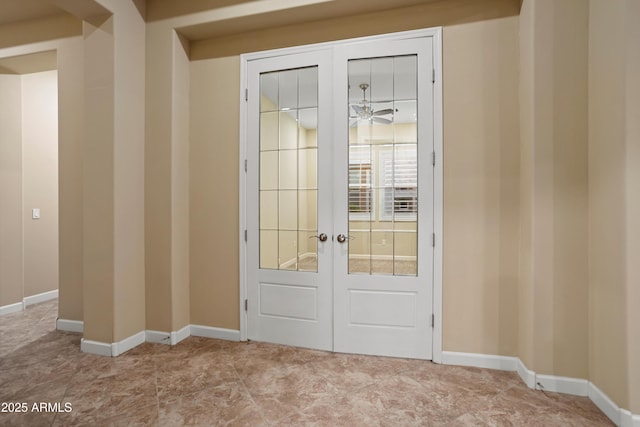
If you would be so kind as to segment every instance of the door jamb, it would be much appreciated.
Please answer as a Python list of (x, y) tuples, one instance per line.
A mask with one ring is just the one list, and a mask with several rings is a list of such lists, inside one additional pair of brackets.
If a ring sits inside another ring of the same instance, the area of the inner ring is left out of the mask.
[(247, 312), (244, 307), (247, 296), (247, 263), (246, 256), (247, 244), (245, 240), (246, 224), (246, 179), (245, 162), (247, 151), (247, 132), (248, 116), (246, 96), (249, 61), (277, 56), (301, 53), (341, 45), (375, 41), (427, 37), (433, 37), (433, 63), (435, 80), (433, 89), (434, 115), (434, 148), (436, 161), (434, 168), (434, 221), (435, 243), (433, 264), (433, 307), (434, 321), (432, 349), (432, 362), (442, 363), (442, 284), (443, 262), (443, 120), (442, 49), (442, 27), (434, 27), (428, 29), (416, 30), (373, 36), (348, 39), (332, 42), (313, 44), (244, 54), (240, 55), (240, 96), (239, 193), (239, 273), (240, 287), (239, 291), (240, 325), (240, 341), (247, 341)]

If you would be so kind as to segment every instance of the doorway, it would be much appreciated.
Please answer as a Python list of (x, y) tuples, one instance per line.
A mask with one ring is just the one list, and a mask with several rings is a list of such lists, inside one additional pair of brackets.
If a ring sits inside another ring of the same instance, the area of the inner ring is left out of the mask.
[(244, 243), (241, 256), (245, 315), (243, 338), (341, 352), (432, 359), (434, 354), (436, 302), (436, 229), (438, 222), (436, 180), (438, 121), (435, 71), (439, 66), (439, 30), (428, 30), (245, 56), (247, 89), (245, 94), (243, 187)]

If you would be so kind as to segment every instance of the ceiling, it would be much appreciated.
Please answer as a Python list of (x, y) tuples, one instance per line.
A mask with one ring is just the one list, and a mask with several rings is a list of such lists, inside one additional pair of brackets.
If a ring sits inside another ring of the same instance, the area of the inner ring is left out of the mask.
[(35, 19), (47, 17), (63, 13), (64, 11), (45, 0), (0, 0), (0, 24), (6, 24), (15, 22)]
[[(188, 26), (180, 30), (188, 39), (195, 40), (289, 24), (373, 12), (393, 8), (397, 8), (432, 2), (437, 0), (305, 0), (287, 1), (265, 0), (136, 0), (136, 4), (142, 2), (148, 22), (183, 16), (206, 11), (220, 11), (221, 19), (214, 18), (211, 22)], [(66, 12), (55, 5), (56, 0), (0, 0), (0, 25), (52, 16)]]

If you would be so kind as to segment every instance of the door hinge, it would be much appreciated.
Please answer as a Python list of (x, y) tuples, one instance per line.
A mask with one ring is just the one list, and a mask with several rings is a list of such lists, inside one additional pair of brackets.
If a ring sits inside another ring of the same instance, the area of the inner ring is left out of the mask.
[(436, 240), (436, 236), (435, 233), (432, 233), (432, 247), (435, 247)]
[(432, 83), (435, 83), (435, 68), (433, 68), (432, 71)]
[(245, 88), (245, 101), (248, 101), (248, 88)]
[(435, 325), (435, 316), (433, 313), (431, 316), (431, 327), (433, 328)]
[(246, 158), (244, 161), (244, 169), (246, 173), (248, 170), (248, 161)]
[(245, 311), (248, 311), (248, 299), (245, 299), (244, 302), (244, 307)]
[(435, 166), (436, 164), (436, 154), (434, 150), (432, 153), (432, 165)]
[(248, 233), (246, 229), (244, 231), (244, 239), (246, 243), (248, 239)]

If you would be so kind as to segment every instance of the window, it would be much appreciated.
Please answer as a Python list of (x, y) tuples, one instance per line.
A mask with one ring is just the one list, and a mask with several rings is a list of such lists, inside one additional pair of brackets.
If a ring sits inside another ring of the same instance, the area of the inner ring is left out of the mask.
[(363, 214), (368, 217), (372, 211), (372, 199), (371, 176), (371, 163), (358, 162), (349, 164), (349, 210), (350, 214)]
[(415, 144), (407, 144), (407, 147), (398, 147), (391, 151), (384, 151), (380, 153), (380, 163), (382, 170), (381, 181), (380, 185), (382, 188), (380, 206), (380, 220), (415, 220), (418, 207), (417, 180), (417, 148)]

